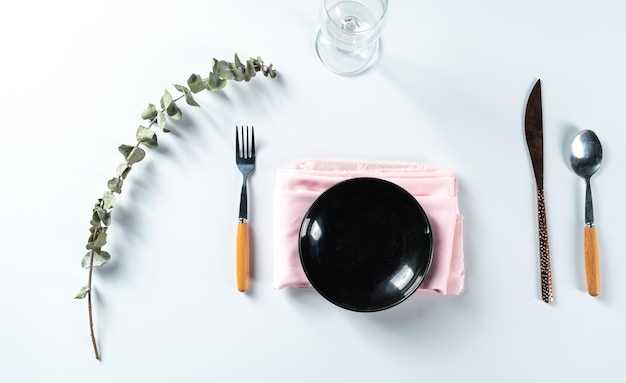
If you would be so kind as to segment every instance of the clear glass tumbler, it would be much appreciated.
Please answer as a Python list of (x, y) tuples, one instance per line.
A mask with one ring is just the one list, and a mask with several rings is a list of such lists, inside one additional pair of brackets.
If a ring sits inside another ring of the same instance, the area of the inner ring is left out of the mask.
[(343, 75), (355, 75), (368, 68), (377, 59), (379, 50), (379, 38), (386, 20), (388, 0), (322, 0), (320, 16), (321, 25), (316, 38), (316, 50), (319, 58), (327, 68), (336, 73)]

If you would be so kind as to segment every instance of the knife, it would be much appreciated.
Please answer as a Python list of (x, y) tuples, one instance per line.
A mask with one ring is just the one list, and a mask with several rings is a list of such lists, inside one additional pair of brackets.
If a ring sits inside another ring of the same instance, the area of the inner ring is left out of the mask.
[(539, 240), (539, 252), (541, 287), (541, 295), (544, 302), (549, 303), (553, 302), (552, 279), (546, 215), (545, 199), (543, 183), (543, 125), (542, 116), (541, 83), (538, 79), (529, 95), (526, 107), (524, 124), (525, 136), (533, 168), (537, 191), (538, 222)]

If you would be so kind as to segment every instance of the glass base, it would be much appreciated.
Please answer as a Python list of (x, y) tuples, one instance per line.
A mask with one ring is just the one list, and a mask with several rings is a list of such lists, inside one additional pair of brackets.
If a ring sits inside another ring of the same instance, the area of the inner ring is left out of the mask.
[(336, 47), (324, 36), (320, 30), (317, 35), (315, 47), (318, 57), (323, 64), (330, 70), (338, 74), (347, 76), (359, 74), (370, 67), (374, 63), (378, 57), (379, 49), (379, 41), (377, 40), (370, 45), (354, 51), (347, 51)]

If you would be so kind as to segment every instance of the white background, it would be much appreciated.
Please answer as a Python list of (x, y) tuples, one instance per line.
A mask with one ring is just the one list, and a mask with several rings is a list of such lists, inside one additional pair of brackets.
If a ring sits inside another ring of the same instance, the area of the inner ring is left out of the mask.
[[(316, 382), (320, 381), (543, 382), (620, 381), (625, 373), (626, 257), (623, 244), (626, 77), (626, 3), (619, 1), (516, 0), (512, 1), (391, 1), (380, 61), (364, 75), (347, 78), (330, 73), (317, 60), (313, 46), (318, 20), (318, 1), (101, 1), (36, 1), (6, 3), (0, 15), (0, 114), (2, 118), (0, 245), (0, 382)], [(465, 218), (466, 290), (462, 296), (415, 297), (390, 310), (372, 314), (353, 313), (335, 307), (311, 291), (272, 289), (272, 196), (275, 170), (298, 159), (324, 157), (410, 161), (452, 167), (460, 184), (460, 209)], [(94, 274), (94, 309), (102, 362), (95, 361), (89, 337), (86, 302), (72, 299), (88, 277), (80, 265), (88, 233), (91, 208), (122, 160), (116, 146), (133, 143), (141, 111), (175, 83), (184, 83), (191, 73), (209, 74), (212, 57), (230, 60), (236, 51), (244, 58), (260, 55), (280, 72), (275, 81), (258, 77), (248, 84), (231, 84), (220, 94), (201, 94), (202, 109), (183, 108), (185, 117), (131, 173), (115, 208), (107, 247), (113, 260)], [(521, 123), (527, 96), (537, 77), (542, 79), (545, 132), (545, 183), (555, 297), (551, 306), (540, 301), (535, 188)], [(593, 180), (597, 228), (602, 261), (603, 295), (594, 299), (586, 293), (582, 252), (584, 182), (569, 169), (566, 157), (572, 137), (582, 129), (594, 129), (603, 142), (605, 163)], [(254, 124), (257, 135), (257, 168), (250, 181), (253, 252), (251, 291), (245, 295), (236, 291), (234, 276), (235, 229), (240, 179), (233, 157), (234, 125)]]

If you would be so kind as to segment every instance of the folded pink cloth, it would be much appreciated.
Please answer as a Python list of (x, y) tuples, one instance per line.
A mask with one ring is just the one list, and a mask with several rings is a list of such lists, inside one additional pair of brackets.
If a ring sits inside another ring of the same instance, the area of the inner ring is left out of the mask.
[(359, 177), (371, 177), (380, 178), (394, 183), (404, 188), (418, 200), (428, 217), (432, 227), (433, 239), (433, 257), (429, 273), (415, 294), (432, 294), (459, 295), (464, 289), (464, 265), (462, 239), (462, 219), (458, 211), (458, 190), (457, 183), (450, 169), (429, 167), (414, 164), (381, 162), (333, 160), (307, 160), (297, 162), (294, 168), (278, 169), (276, 177), (274, 231), (274, 288), (279, 289), (287, 287), (312, 288), (301, 266), (298, 248), (298, 239), (301, 222), (308, 209), (318, 196), (330, 187), (343, 180)]

